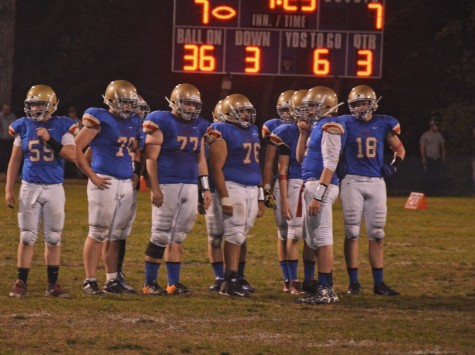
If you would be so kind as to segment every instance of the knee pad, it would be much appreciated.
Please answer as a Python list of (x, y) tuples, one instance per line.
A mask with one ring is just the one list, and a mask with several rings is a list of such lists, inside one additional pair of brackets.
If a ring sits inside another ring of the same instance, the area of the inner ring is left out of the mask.
[(282, 241), (286, 241), (287, 239), (287, 228), (284, 228), (278, 227), (278, 239)]
[(240, 233), (235, 233), (233, 234), (225, 235), (225, 240), (230, 243), (238, 245), (242, 245), (244, 244), (246, 240), (246, 236)]
[(46, 233), (44, 237), (45, 243), (50, 246), (59, 246), (61, 242), (61, 232), (51, 231), (50, 231)]
[(184, 242), (187, 236), (187, 233), (183, 232), (175, 232), (173, 236), (170, 241), (177, 244), (180, 244)]
[(102, 227), (90, 226), (88, 235), (93, 239), (99, 242), (103, 242), (106, 238), (108, 234), (109, 230), (106, 228)]
[(220, 248), (222, 244), (222, 235), (218, 236), (208, 237), (208, 242), (212, 247), (213, 248)]
[(35, 244), (38, 237), (39, 236), (31, 231), (21, 231), (20, 235), (20, 239), (23, 244), (26, 245), (33, 245)]
[(169, 244), (171, 240), (171, 236), (169, 234), (161, 233), (152, 233), (151, 242), (153, 244), (165, 247)]
[(165, 247), (159, 246), (156, 245), (151, 242), (150, 241), (145, 252), (145, 255), (156, 259), (163, 259), (163, 256), (165, 251)]
[(294, 240), (298, 241), (302, 239), (303, 233), (303, 228), (301, 227), (290, 227), (288, 233), (288, 239)]
[(356, 225), (347, 225), (349, 226), (345, 226), (345, 238), (351, 240), (356, 240), (359, 238), (360, 230), (360, 226)]
[(381, 241), (384, 239), (385, 233), (383, 229), (381, 228), (372, 228), (372, 229), (368, 231), (368, 239), (370, 240), (377, 241)]

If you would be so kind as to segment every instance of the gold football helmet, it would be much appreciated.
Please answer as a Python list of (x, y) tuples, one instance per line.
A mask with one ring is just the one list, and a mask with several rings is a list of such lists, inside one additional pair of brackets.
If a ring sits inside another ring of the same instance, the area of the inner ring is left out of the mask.
[(276, 108), (280, 119), (286, 123), (289, 123), (293, 121), (291, 117), (290, 108), (291, 110), (291, 98), (294, 92), (294, 90), (288, 90), (281, 93), (278, 98)]
[(127, 119), (134, 115), (136, 111), (138, 100), (138, 95), (135, 86), (131, 83), (125, 80), (117, 80), (111, 82), (107, 87), (104, 95), (103, 96), (105, 104), (111, 108), (114, 113), (118, 116), (123, 119)]
[[(353, 115), (359, 119), (364, 120), (370, 120), (372, 113), (376, 111), (378, 107), (378, 103), (381, 98), (381, 96), (378, 100), (376, 94), (372, 88), (366, 85), (360, 85), (353, 88), (350, 92), (348, 98), (348, 102), (350, 111)], [(358, 107), (361, 102), (368, 102), (368, 107)]]
[(178, 84), (173, 90), (170, 96), (170, 99), (166, 98), (169, 103), (170, 108), (181, 116), (181, 118), (188, 121), (198, 117), (201, 111), (202, 104), (200, 92), (194, 85), (183, 83), (185, 84)]
[(317, 122), (320, 119), (338, 111), (338, 98), (336, 93), (331, 89), (327, 87), (321, 86), (317, 86), (309, 89), (307, 93), (303, 99), (303, 103), (308, 107), (308, 114), (307, 118)]
[(138, 94), (138, 99), (137, 103), (136, 112), (143, 120), (147, 114), (151, 111), (149, 106), (142, 96)]
[(27, 117), (36, 122), (40, 122), (44, 120), (50, 116), (56, 111), (59, 101), (54, 90), (50, 87), (46, 85), (33, 85), (29, 90), (26, 95), (24, 102), (24, 112), (26, 113)]
[(256, 111), (254, 107), (250, 101), (247, 97), (241, 94), (233, 94), (228, 96), (223, 100), (222, 105), (222, 117), (228, 122), (236, 124), (244, 128), (247, 128), (254, 124), (256, 117)]
[(291, 115), (293, 119), (292, 122), (298, 121), (298, 120), (306, 118), (308, 110), (308, 107), (303, 103), (303, 99), (306, 95), (308, 91), (309, 90), (302, 89), (304, 90), (298, 90), (293, 93), (290, 100), (291, 104)]
[(222, 104), (223, 100), (220, 100), (216, 105), (212, 113), (214, 123), (215, 122), (223, 122), (226, 120), (223, 118), (222, 109)]

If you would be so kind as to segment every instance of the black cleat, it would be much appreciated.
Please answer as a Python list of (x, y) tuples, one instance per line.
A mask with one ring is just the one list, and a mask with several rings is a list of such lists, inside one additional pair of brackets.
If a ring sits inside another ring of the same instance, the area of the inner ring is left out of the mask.
[(315, 294), (317, 291), (317, 281), (313, 279), (309, 280), (307, 280), (302, 282), (302, 290), (307, 293), (310, 294)]
[(232, 279), (228, 281), (224, 281), (221, 286), (221, 288), (219, 292), (220, 295), (229, 296), (245, 297), (249, 297), (249, 292), (243, 289), (243, 288), (240, 282), (239, 283), (236, 279)]
[(83, 284), (83, 290), (84, 294), (89, 295), (102, 295), (103, 293), (99, 288), (97, 282), (98, 281), (94, 281), (88, 280), (86, 279)]
[(392, 289), (383, 282), (382, 283), (375, 285), (374, 288), (373, 293), (377, 295), (388, 296), (398, 296), (401, 294), (400, 293)]
[(243, 278), (239, 278), (238, 281), (242, 287), (243, 290), (249, 293), (251, 293), (255, 292), (255, 288), (251, 286), (245, 277), (241, 277)]
[(127, 289), (122, 285), (119, 279), (119, 278), (107, 281), (103, 288), (104, 293), (115, 294), (122, 294), (129, 293)]
[(213, 284), (209, 287), (209, 291), (212, 292), (219, 292), (222, 284), (224, 281), (224, 279), (222, 278), (216, 278), (214, 284)]
[(350, 284), (348, 288), (347, 294), (356, 296), (361, 294), (361, 285), (359, 282), (350, 283)]

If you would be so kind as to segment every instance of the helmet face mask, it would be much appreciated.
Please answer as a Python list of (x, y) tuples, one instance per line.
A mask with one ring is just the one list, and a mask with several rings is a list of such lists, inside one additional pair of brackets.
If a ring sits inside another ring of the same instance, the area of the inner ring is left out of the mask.
[(329, 116), (332, 113), (336, 113), (338, 109), (338, 99), (336, 93), (332, 89), (322, 86), (318, 86), (312, 88), (308, 91), (306, 95), (303, 99), (303, 103), (308, 107), (308, 114), (306, 118), (310, 123), (310, 121), (315, 122), (321, 119), (321, 118)]
[(104, 102), (110, 109), (115, 115), (123, 119), (127, 119), (131, 117), (136, 114), (136, 112), (138, 101), (138, 95), (135, 86), (129, 82), (125, 80), (117, 80), (111, 82), (106, 89), (105, 93), (103, 96)]
[(254, 124), (256, 117), (256, 111), (254, 107), (250, 101), (246, 96), (239, 94), (233, 94), (228, 96), (223, 100), (222, 107), (222, 114), (225, 121), (236, 124), (243, 128), (247, 128)]
[(276, 107), (279, 118), (286, 123), (290, 123), (294, 121), (291, 115), (291, 98), (294, 92), (293, 90), (288, 90), (281, 93), (277, 101), (277, 103)]
[(41, 122), (45, 120), (51, 116), (56, 110), (59, 102), (55, 93), (51, 87), (44, 85), (36, 85), (31, 87), (26, 96), (24, 103), (24, 111), (29, 119), (36, 122)]
[(306, 95), (308, 91), (306, 90), (298, 90), (293, 93), (293, 94), (291, 98), (291, 115), (292, 119), (291, 122), (295, 122), (303, 120), (307, 120), (308, 112), (308, 107), (304, 102), (303, 104), (303, 100)]
[(138, 94), (138, 98), (136, 110), (136, 114), (140, 116), (143, 120), (147, 114), (151, 112), (151, 110), (149, 106), (145, 100), (139, 95)]
[(173, 90), (170, 96), (170, 99), (166, 98), (169, 103), (170, 108), (176, 113), (184, 120), (188, 121), (194, 119), (198, 117), (201, 111), (202, 104), (201, 97), (199, 90), (193, 85), (189, 84), (178, 84)]
[(372, 117), (373, 112), (377, 110), (378, 106), (378, 102), (381, 98), (377, 99), (376, 94), (373, 89), (368, 86), (364, 85), (359, 85), (351, 90), (348, 99), (348, 103), (351, 114), (358, 119), (365, 121), (369, 121)]

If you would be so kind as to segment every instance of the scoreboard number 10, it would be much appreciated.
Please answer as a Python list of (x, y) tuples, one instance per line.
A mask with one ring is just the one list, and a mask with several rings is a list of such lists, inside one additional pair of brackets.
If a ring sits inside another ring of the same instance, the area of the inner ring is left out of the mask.
[(172, 72), (215, 74), (271, 75), (362, 78), (380, 78), (382, 70), (382, 58), (385, 0), (297, 0), (175, 0), (173, 30)]

